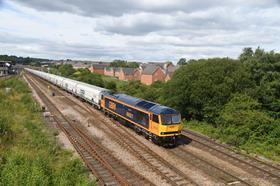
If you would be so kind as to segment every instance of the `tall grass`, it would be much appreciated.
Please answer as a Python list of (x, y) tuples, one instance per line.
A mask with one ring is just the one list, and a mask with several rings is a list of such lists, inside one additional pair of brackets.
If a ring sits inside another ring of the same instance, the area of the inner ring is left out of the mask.
[(0, 166), (0, 185), (95, 185), (94, 181), (90, 179), (87, 170), (80, 160), (73, 157), (71, 152), (61, 149), (59, 145), (57, 145), (55, 137), (51, 133), (45, 125), (42, 115), (38, 106), (33, 100), (31, 96), (31, 92), (25, 82), (18, 78), (14, 78), (0, 82)]

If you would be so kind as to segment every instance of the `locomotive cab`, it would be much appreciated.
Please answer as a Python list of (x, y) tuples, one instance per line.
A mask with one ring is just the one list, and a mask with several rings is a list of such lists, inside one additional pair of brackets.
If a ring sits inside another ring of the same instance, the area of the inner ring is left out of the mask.
[(150, 131), (154, 134), (153, 137), (153, 141), (160, 144), (167, 145), (176, 145), (177, 137), (181, 135), (181, 133), (183, 126), (181, 122), (181, 116), (179, 112), (171, 108), (165, 106), (159, 105), (153, 106), (155, 107), (150, 108), (151, 114), (151, 120)]
[(155, 134), (160, 137), (175, 136), (180, 134), (183, 127), (182, 123), (181, 122), (181, 116), (179, 112), (171, 108), (164, 106), (160, 105), (156, 105), (149, 109), (151, 110), (148, 111), (152, 112), (151, 117), (151, 131)]
[(160, 121), (159, 136), (176, 136), (180, 134), (183, 127), (183, 125), (181, 123), (181, 118), (180, 114), (163, 114), (161, 115), (160, 116)]

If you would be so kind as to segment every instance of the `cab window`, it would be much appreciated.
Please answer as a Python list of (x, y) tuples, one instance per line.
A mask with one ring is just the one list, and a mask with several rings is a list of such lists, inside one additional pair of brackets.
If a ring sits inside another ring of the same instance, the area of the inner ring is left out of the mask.
[(153, 122), (159, 123), (159, 120), (158, 115), (153, 114), (152, 118)]
[(161, 115), (161, 123), (164, 125), (179, 124), (181, 121), (180, 115)]

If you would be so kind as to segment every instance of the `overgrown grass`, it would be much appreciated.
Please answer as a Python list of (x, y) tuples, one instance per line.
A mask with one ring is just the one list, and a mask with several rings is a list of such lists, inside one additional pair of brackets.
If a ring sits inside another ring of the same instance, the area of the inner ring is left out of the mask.
[(49, 131), (47, 127), (46, 127), (39, 108), (32, 98), (28, 87), (25, 82), (18, 78), (14, 78), (0, 82), (0, 166), (0, 185), (95, 185), (94, 181), (90, 179), (85, 167), (80, 160), (73, 157), (71, 152), (62, 149), (57, 145), (55, 137)]

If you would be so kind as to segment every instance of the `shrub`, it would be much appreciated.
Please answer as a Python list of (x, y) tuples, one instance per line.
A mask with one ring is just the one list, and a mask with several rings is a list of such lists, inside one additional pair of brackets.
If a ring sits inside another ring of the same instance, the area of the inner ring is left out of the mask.
[(265, 113), (260, 110), (261, 106), (257, 101), (246, 95), (238, 94), (231, 99), (229, 103), (227, 103), (221, 113), (218, 123), (220, 127), (221, 136), (227, 143), (238, 146), (243, 145), (247, 143), (252, 143), (266, 141), (270, 138), (271, 133), (274, 129), (275, 125), (275, 120)]

